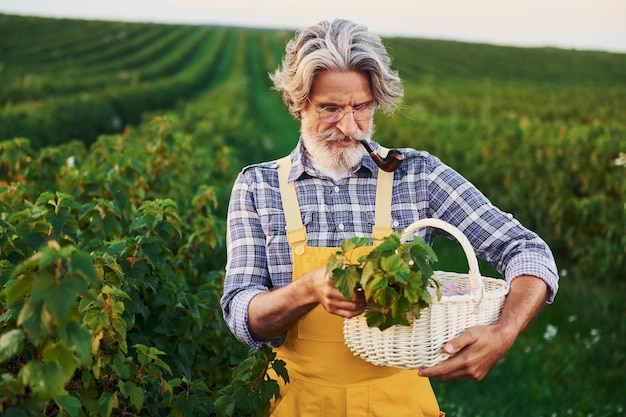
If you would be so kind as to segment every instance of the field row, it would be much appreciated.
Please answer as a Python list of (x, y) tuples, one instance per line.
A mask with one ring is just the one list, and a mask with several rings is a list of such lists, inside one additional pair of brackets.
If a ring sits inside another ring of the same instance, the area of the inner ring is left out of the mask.
[(595, 51), (579, 51), (550, 48), (516, 48), (483, 44), (476, 44), (447, 41), (438, 41), (402, 38), (393, 38), (385, 40), (394, 59), (394, 64), (400, 71), (402, 77), (413, 82), (428, 83), (453, 84), (455, 88), (462, 88), (483, 81), (486, 86), (492, 85), (535, 86), (549, 89), (555, 88), (583, 86), (606, 87), (626, 85), (626, 54), (617, 54)]
[[(30, 49), (23, 46), (20, 36), (6, 37), (0, 45), (3, 52), (3, 70), (0, 74), (0, 81), (7, 87), (0, 90), (0, 138), (27, 137), (36, 148), (77, 138), (91, 144), (99, 134), (119, 132), (126, 126), (138, 123), (143, 112), (179, 107), (182, 102), (191, 100), (212, 89), (226, 77), (237, 78), (244, 83), (247, 78), (253, 85), (260, 76), (266, 88), (254, 89), (263, 92), (259, 99), (267, 95), (267, 74), (280, 57), (279, 52), (283, 47), (270, 32), (225, 28), (136, 24), (121, 25), (115, 22), (72, 22), (14, 17), (18, 21), (25, 20), (39, 42), (29, 42)], [(236, 50), (248, 55), (256, 54), (253, 60), (232, 62)], [(64, 34), (50, 39), (46, 38), (54, 29)], [(37, 22), (41, 25), (40, 30), (33, 30)], [(251, 101), (257, 99), (254, 94), (250, 94)], [(255, 75), (250, 71), (264, 71)], [(92, 38), (91, 33), (99, 34)]]

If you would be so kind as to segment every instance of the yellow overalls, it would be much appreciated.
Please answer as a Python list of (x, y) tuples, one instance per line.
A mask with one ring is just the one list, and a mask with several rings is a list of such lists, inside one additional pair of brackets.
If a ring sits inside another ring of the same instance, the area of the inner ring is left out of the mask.
[[(343, 334), (343, 318), (329, 313), (319, 304), (287, 332), (286, 339), (282, 345), (275, 349), (278, 358), (286, 362), (290, 380), (288, 384), (279, 379), (281, 386), (281, 399), (274, 403), (270, 415), (277, 417), (443, 417), (428, 379), (419, 376), (416, 371), (373, 365), (353, 355), (344, 343)], [(329, 255), (338, 249), (306, 246), (306, 230), (302, 223), (294, 184), (286, 181), (292, 164), (287, 156), (279, 161), (279, 174), (284, 212), (287, 219), (287, 233), (293, 256), (293, 280), (312, 270), (325, 266)], [(379, 170), (377, 190), (376, 213), (373, 236), (379, 239), (390, 233), (392, 174)], [(357, 248), (364, 253), (372, 248)]]

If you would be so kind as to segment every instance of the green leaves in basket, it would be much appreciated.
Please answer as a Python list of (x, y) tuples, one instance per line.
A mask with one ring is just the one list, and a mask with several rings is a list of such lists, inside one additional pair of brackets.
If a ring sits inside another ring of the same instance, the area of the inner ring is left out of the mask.
[(377, 327), (383, 330), (394, 325), (410, 325), (412, 316), (418, 318), (421, 310), (432, 303), (431, 287), (438, 300), (442, 296), (438, 282), (432, 278), (433, 273), (432, 264), (437, 261), (436, 255), (430, 246), (420, 237), (416, 236), (413, 241), (402, 243), (400, 239), (401, 233), (396, 232), (386, 238), (365, 255), (358, 256), (354, 250), (361, 247), (370, 246), (374, 240), (370, 238), (353, 238), (344, 240), (339, 250), (328, 258), (327, 272), (331, 277), (335, 286), (346, 298), (351, 299), (355, 291), (362, 290), (368, 304), (366, 316), (369, 327)]

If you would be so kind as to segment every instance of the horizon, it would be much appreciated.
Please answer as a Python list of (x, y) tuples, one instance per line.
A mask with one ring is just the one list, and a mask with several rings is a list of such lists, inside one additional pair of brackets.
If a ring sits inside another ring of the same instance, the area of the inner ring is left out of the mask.
[[(541, 0), (528, 0), (524, 3), (502, 3), (495, 0), (478, 0), (469, 4), (461, 0), (448, 0), (434, 4), (423, 2), (405, 3), (401, 0), (387, 0), (384, 4), (364, 5), (348, 0), (339, 3), (328, 0), (319, 0), (313, 6), (290, 7), (286, 0), (267, 0), (260, 6), (252, 0), (234, 0), (224, 4), (203, 0), (114, 0), (85, 3), (78, 0), (60, 0), (53, 3), (46, 0), (0, 0), (0, 13), (27, 16), (95, 20), (245, 27), (251, 28), (295, 30), (312, 25), (320, 21), (344, 17), (366, 26), (381, 37), (403, 37), (534, 48), (546, 47), (626, 53), (626, 3), (618, 0), (598, 0), (593, 4), (580, 0), (554, 0), (548, 3)], [(332, 10), (333, 17), (328, 15), (327, 10)]]

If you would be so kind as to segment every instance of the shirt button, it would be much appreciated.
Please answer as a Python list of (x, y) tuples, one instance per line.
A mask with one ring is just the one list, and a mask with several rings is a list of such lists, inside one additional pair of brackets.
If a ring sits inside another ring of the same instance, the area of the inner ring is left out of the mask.
[(393, 223), (393, 227), (397, 227), (399, 226), (399, 222), (398, 221), (394, 221)]
[(342, 231), (344, 230), (344, 226), (343, 224), (339, 224), (338, 226), (339, 230), (343, 230)]
[(337, 186), (335, 186), (334, 189), (335, 192), (339, 192), (340, 190), (341, 189)]

